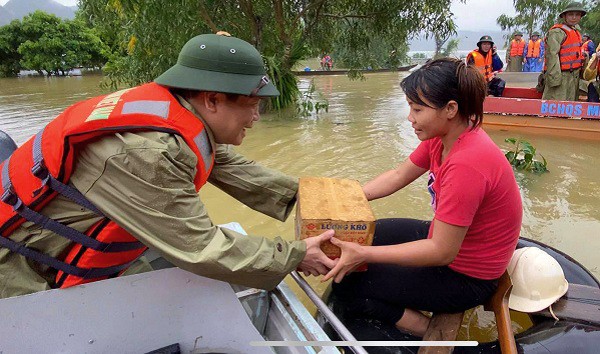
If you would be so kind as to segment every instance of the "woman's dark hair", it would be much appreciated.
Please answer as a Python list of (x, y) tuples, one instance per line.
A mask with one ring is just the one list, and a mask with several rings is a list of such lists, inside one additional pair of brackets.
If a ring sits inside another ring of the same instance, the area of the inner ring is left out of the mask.
[[(459, 114), (465, 121), (473, 123), (473, 129), (481, 125), (483, 118), (483, 104), (487, 91), (487, 85), (483, 76), (476, 68), (466, 65), (463, 61), (452, 58), (440, 58), (427, 63), (404, 79), (400, 85), (408, 98), (417, 104), (439, 109), (445, 107), (448, 102), (452, 100), (457, 101)], [(423, 99), (427, 100), (432, 105), (424, 103)]]

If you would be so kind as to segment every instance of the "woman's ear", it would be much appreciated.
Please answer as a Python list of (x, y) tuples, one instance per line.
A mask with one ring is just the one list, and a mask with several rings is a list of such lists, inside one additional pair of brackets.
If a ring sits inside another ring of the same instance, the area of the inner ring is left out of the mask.
[(448, 102), (445, 108), (447, 115), (448, 119), (454, 119), (458, 114), (458, 105), (456, 101), (452, 100)]

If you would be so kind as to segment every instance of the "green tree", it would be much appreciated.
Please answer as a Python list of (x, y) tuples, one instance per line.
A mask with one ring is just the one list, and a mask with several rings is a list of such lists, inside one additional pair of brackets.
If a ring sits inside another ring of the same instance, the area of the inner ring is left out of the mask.
[(21, 23), (20, 21), (14, 20), (10, 24), (0, 27), (0, 77), (4, 77), (17, 76), (22, 67), (20, 61), (22, 57), (18, 51), (18, 47), (24, 40)]
[(442, 53), (444, 43), (446, 43), (451, 37), (456, 35), (456, 26), (454, 22), (452, 17), (452, 13), (448, 10), (439, 13), (436, 21), (437, 25), (434, 27), (432, 32), (435, 43), (435, 51), (433, 57), (434, 59), (438, 58), (442, 56), (447, 56)]
[(580, 24), (583, 29), (583, 33), (588, 33), (598, 46), (600, 39), (600, 2), (594, 2), (589, 11), (583, 18)]
[(526, 35), (531, 35), (534, 31), (539, 30), (543, 33), (547, 32), (558, 20), (560, 12), (564, 9), (571, 0), (514, 0), (513, 2), (516, 12), (515, 16), (511, 17), (504, 14), (500, 15), (497, 19), (497, 23), (502, 29), (512, 32), (519, 29), (523, 29)]
[(444, 57), (448, 57), (455, 53), (458, 49), (458, 48), (460, 41), (458, 38), (453, 38), (448, 41), (446, 47), (441, 49), (441, 56)]
[(63, 75), (70, 69), (78, 66), (93, 67), (102, 66), (106, 61), (109, 50), (91, 28), (86, 27), (81, 20), (62, 20), (56, 16), (41, 11), (37, 11), (24, 17), (22, 21), (15, 20), (8, 25), (0, 28), (0, 73), (4, 76), (16, 76), (21, 69), (36, 70), (41, 73)]
[[(296, 81), (290, 70), (297, 61), (333, 48), (347, 48), (353, 52), (346, 62), (350, 68), (359, 68), (370, 62), (375, 41), (382, 38), (391, 43), (404, 44), (409, 37), (421, 31), (430, 32), (438, 25), (436, 14), (449, 8), (451, 0), (368, 0), (362, 1), (340, 0), (179, 0), (176, 6), (165, 6), (162, 0), (80, 0), (80, 9), (92, 25), (122, 31), (112, 36), (119, 41), (118, 52), (126, 47), (126, 55), (114, 55), (107, 66), (108, 75), (113, 82), (135, 85), (152, 80), (175, 62), (179, 50), (188, 39), (198, 34), (224, 30), (255, 45), (264, 56), (272, 74), (272, 79), (283, 94), (273, 102), (275, 106), (282, 107), (293, 103), (298, 96)], [(389, 54), (393, 47), (384, 47), (383, 51)]]

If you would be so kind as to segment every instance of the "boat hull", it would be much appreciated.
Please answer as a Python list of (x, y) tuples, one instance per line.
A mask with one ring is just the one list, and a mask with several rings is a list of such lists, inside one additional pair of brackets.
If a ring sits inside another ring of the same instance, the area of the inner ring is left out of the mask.
[(484, 129), (521, 132), (551, 136), (574, 138), (590, 140), (600, 140), (600, 121), (596, 120), (580, 119), (573, 119), (553, 117), (539, 117), (523, 115), (512, 115), (488, 113), (484, 114), (483, 125)]
[(600, 140), (600, 104), (585, 102), (555, 101), (530, 98), (520, 98), (514, 97), (513, 93), (521, 94), (528, 89), (514, 88), (512, 93), (511, 88), (506, 88), (508, 97), (487, 97), (484, 103), (484, 114), (483, 125), (488, 128), (504, 130), (525, 131), (529, 133), (594, 140)]

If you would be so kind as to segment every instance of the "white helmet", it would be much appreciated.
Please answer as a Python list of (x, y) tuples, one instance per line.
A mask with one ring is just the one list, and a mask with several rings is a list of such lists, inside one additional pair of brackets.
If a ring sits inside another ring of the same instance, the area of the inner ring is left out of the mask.
[(526, 312), (535, 312), (540, 311), (551, 305), (566, 293), (568, 289), (568, 283), (565, 278), (564, 273), (560, 265), (554, 258), (544, 251), (536, 247), (524, 247), (515, 251), (508, 266), (508, 272), (511, 278), (513, 285), (509, 300), (509, 308), (517, 311)]

